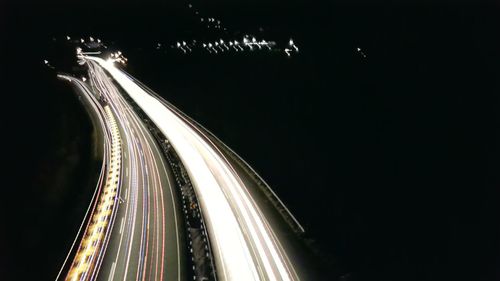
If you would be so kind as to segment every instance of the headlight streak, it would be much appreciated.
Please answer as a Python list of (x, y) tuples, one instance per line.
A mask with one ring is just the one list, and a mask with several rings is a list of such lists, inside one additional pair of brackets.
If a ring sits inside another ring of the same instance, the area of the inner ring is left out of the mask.
[(178, 153), (186, 167), (196, 189), (207, 224), (210, 236), (213, 240), (214, 250), (216, 254), (216, 264), (219, 271), (221, 280), (299, 280), (264, 217), (245, 189), (241, 181), (213, 149), (207, 144), (186, 124), (154, 98), (145, 92), (125, 75), (111, 64), (98, 58), (87, 57), (97, 62), (110, 73), (113, 78), (121, 85), (168, 138)]
[[(92, 198), (88, 207), (81, 225), (80, 226), (76, 236), (59, 272), (55, 280), (59, 280), (69, 258), (73, 250), (79, 236), (88, 217), (94, 209), (96, 205), (96, 201), (95, 201), (98, 196), (104, 178), (105, 168), (105, 164), (104, 160), (101, 166), (100, 173), (98, 180), (97, 186), (93, 194)], [(86, 99), (88, 103), (93, 109), (99, 123), (100, 128), (104, 133), (106, 130), (106, 126), (105, 122), (103, 118), (102, 108), (97, 106), (98, 104), (97, 100), (90, 94), (86, 93), (87, 89), (81, 85), (81, 82), (74, 78), (69, 76), (58, 74), (58, 78), (66, 80), (70, 82), (74, 82), (79, 89), (85, 94), (81, 95)], [(106, 149), (107, 145), (107, 141), (105, 141), (102, 146), (103, 152), (103, 159), (106, 159), (107, 150)]]
[[(109, 232), (104, 228), (101, 230), (107, 234), (101, 239), (99, 235), (93, 235), (96, 224), (101, 224), (113, 225), (114, 219), (114, 215), (106, 216), (101, 216), (102, 212), (102, 208), (96, 208), (97, 206), (102, 207), (103, 200), (109, 203), (109, 197), (114, 195), (108, 189), (110, 177), (106, 181), (106, 188), (103, 189), (102, 185), (104, 181), (100, 178), (95, 194), (99, 194), (101, 201), (96, 201), (92, 200), (93, 204), (92, 215), (93, 219), (89, 220), (85, 232), (84, 238), (81, 242), (73, 262), (66, 277), (68, 279), (70, 273), (78, 272), (86, 280), (93, 280), (97, 274), (101, 262), (107, 247)], [(65, 79), (76, 84), (76, 85), (82, 93), (84, 98), (93, 109), (92, 114), (97, 116), (103, 130), (104, 144), (104, 151), (103, 165), (109, 161), (117, 163), (116, 152), (116, 142), (112, 143), (113, 135), (109, 130), (111, 123), (103, 121), (108, 119), (108, 115), (99, 102), (95, 98), (86, 85), (81, 81), (70, 76), (62, 75), (58, 75), (58, 77)], [(72, 251), (71, 249), (56, 279), (58, 281), (65, 266), (67, 260)], [(80, 262), (75, 267), (75, 261), (82, 256), (86, 258)], [(87, 243), (92, 242), (91, 248)], [(94, 252), (92, 255), (89, 255), (89, 251)], [(87, 246), (82, 248), (82, 244)], [(113, 204), (117, 201), (114, 199)], [(108, 168), (108, 175), (110, 171)]]
[[(124, 239), (120, 230), (118, 250), (116, 257), (112, 256), (107, 260), (109, 264), (113, 264), (109, 277), (111, 281), (118, 266), (114, 266), (119, 262), (120, 266), (118, 281), (123, 275), (123, 280), (135, 279), (140, 280), (163, 280), (165, 259), (177, 260), (177, 270), (171, 268), (167, 271), (172, 278), (168, 280), (182, 280), (180, 260), (176, 258), (180, 255), (178, 227), (175, 208), (173, 208), (175, 228), (168, 234), (175, 236), (177, 254), (175, 259), (165, 255), (165, 211), (162, 186), (158, 164), (163, 167), (162, 172), (166, 174), (166, 168), (161, 157), (155, 142), (130, 106), (124, 99), (100, 66), (96, 63), (82, 57), (87, 63), (89, 67), (89, 74), (102, 98), (108, 101), (121, 124), (132, 163), (130, 167), (132, 181), (127, 191), (126, 199), (130, 192), (130, 200), (127, 204), (125, 217), (129, 218), (125, 232), (131, 234)], [(125, 242), (124, 259), (119, 261), (122, 243)], [(136, 207), (138, 203), (142, 201), (143, 211), (139, 213)], [(137, 171), (141, 171), (140, 182), (137, 182)], [(135, 242), (138, 246), (133, 251), (131, 242)], [(163, 178), (171, 186), (168, 176)], [(143, 196), (136, 194), (138, 190), (142, 190)], [(172, 190), (170, 190), (170, 199), (174, 200)], [(129, 205), (132, 205), (132, 211), (128, 213)], [(140, 229), (134, 236), (134, 228)], [(107, 63), (113, 66), (113, 61)], [(138, 222), (135, 228), (136, 217)], [(149, 240), (151, 235), (153, 241)]]
[(105, 180), (106, 184), (102, 192), (99, 197), (99, 202), (91, 217), (91, 221), (86, 230), (83, 238), (77, 251), (73, 262), (66, 277), (66, 280), (92, 280), (98, 268), (98, 262), (102, 257), (103, 251), (105, 251), (104, 243), (108, 232), (116, 200), (116, 195), (119, 184), (119, 176), (121, 165), (121, 142), (115, 120), (107, 105), (104, 108), (107, 124), (110, 129), (111, 138), (109, 142), (111, 146), (110, 165), (108, 172), (108, 178)]
[(204, 141), (211, 143), (213, 148), (219, 153), (224, 160), (228, 163), (230, 162), (224, 155), (224, 153), (220, 150), (218, 146), (225, 150), (229, 151), (229, 153), (237, 157), (238, 161), (241, 161), (247, 169), (249, 169), (254, 176), (267, 187), (267, 189), (271, 194), (274, 200), (276, 200), (279, 205), (275, 207), (279, 209), (284, 209), (284, 215), (290, 218), (289, 225), (293, 228), (296, 233), (304, 233), (305, 230), (298, 221), (280, 199), (277, 195), (269, 186), (262, 177), (260, 177), (256, 171), (242, 158), (234, 151), (229, 147), (224, 144), (221, 140), (206, 128), (195, 120), (188, 116), (177, 108), (172, 104), (165, 100), (138, 80), (124, 72), (121, 72), (131, 80), (142, 88), (146, 92), (157, 99), (161, 103), (187, 124), (201, 136), (203, 137)]

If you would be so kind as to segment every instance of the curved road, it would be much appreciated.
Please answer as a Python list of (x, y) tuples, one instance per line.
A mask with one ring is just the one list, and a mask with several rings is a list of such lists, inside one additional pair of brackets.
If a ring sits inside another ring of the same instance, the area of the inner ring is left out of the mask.
[[(294, 281), (307, 279), (303, 270), (297, 266), (298, 258), (288, 238), (289, 232), (302, 233), (303, 229), (278, 198), (248, 165), (205, 129), (114, 65), (113, 61), (79, 54), (79, 58), (88, 68), (90, 81), (86, 82), (70, 76), (62, 76), (70, 81), (96, 105), (88, 108), (105, 113), (111, 121), (114, 139), (118, 139), (121, 147), (119, 153), (112, 149), (116, 162), (107, 162), (107, 169), (115, 174), (104, 180), (117, 186), (111, 193), (105, 189), (99, 195), (113, 201), (112, 210), (97, 219), (104, 227), (104, 234), (93, 240), (102, 247), (92, 255), (82, 255), (89, 264), (87, 265), (78, 253), (65, 280), (190, 280), (193, 276), (187, 272), (187, 259), (186, 234), (174, 178), (162, 151), (149, 129), (139, 116), (146, 116), (169, 142), (178, 156), (192, 184), (207, 232), (217, 281), (250, 281), (263, 280)], [(87, 247), (89, 234), (87, 229), (78, 249)], [(73, 265), (86, 265), (78, 268), (79, 275), (72, 274)], [(127, 100), (132, 100), (135, 107)]]
[(92, 94), (104, 104), (108, 105), (117, 122), (122, 141), (122, 160), (121, 179), (117, 200), (118, 204), (112, 221), (105, 251), (101, 256), (102, 260), (102, 266), (96, 275), (83, 280), (91, 280), (96, 277), (100, 280), (185, 280), (183, 259), (179, 258), (184, 256), (184, 248), (180, 246), (182, 239), (178, 212), (180, 208), (175, 198), (172, 184), (173, 178), (170, 170), (157, 144), (144, 124), (123, 98), (116, 87), (110, 80), (95, 79), (106, 74), (92, 61), (87, 61), (90, 80), (87, 84), (78, 79), (67, 76), (65, 78), (78, 85), (87, 95)]
[(169, 140), (184, 164), (195, 189), (207, 227), (214, 254), (217, 276), (221, 280), (300, 280), (296, 268), (274, 232), (272, 226), (251, 195), (247, 187), (235, 169), (213, 143), (207, 141), (207, 137), (200, 130), (195, 130), (188, 120), (180, 118), (175, 112), (141, 87), (122, 71), (115, 67), (112, 61), (105, 61), (99, 58), (84, 56), (85, 59), (94, 61), (107, 72), (97, 78), (102, 81), (109, 80), (108, 73), (145, 113)]

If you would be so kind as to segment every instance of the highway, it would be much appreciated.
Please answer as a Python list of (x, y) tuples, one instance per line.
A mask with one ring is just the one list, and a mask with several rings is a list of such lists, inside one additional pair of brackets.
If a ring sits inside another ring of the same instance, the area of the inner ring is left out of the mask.
[(91, 115), (101, 116), (101, 129), (105, 138), (106, 155), (100, 181), (96, 190), (97, 195), (89, 208), (90, 218), (77, 248), (68, 254), (68, 258), (74, 253), (71, 265), (64, 264), (59, 277), (69, 280), (218, 280), (224, 281), (287, 280), (308, 280), (299, 267), (286, 239), (290, 232), (303, 232), (303, 228), (262, 179), (238, 156), (207, 130), (116, 66), (114, 60), (79, 54), (80, 63), (88, 69), (88, 82), (68, 75), (59, 75), (72, 83), (83, 96)]
[[(112, 61), (106, 61), (97, 57), (86, 56), (85, 59), (94, 61), (108, 73), (113, 79), (145, 113), (170, 142), (182, 161), (193, 184), (207, 228), (213, 251), (218, 280), (300, 280), (296, 268), (274, 232), (272, 227), (261, 210), (237, 172), (225, 157), (201, 130), (196, 130), (193, 124), (189, 124), (189, 120), (182, 118), (152, 94), (147, 92), (122, 71), (116, 67)], [(108, 75), (104, 74), (96, 79), (102, 81), (110, 80)]]
[[(106, 247), (106, 237), (109, 233), (109, 225), (113, 222), (112, 214), (112, 210), (115, 209), (116, 195), (119, 179), (119, 175), (121, 164), (120, 150), (121, 142), (114, 117), (110, 113), (109, 106), (100, 104), (97, 100), (81, 81), (75, 80), (69, 76), (59, 75), (59, 78), (74, 82), (74, 84), (82, 94), (84, 104), (89, 112), (95, 127), (100, 129), (97, 133), (99, 139), (103, 142), (102, 156), (103, 162), (96, 189), (82, 224), (79, 230), (75, 241), (72, 246), (72, 251), (81, 234), (83, 235), (76, 251), (75, 256), (69, 267), (66, 279), (70, 280), (83, 279), (93, 279), (97, 272)], [(57, 278), (58, 280), (72, 252), (70, 251)], [(111, 165), (117, 166), (115, 169), (110, 169)]]
[[(105, 111), (116, 120), (117, 136), (121, 136), (120, 152), (121, 168), (109, 162), (110, 170), (120, 174), (119, 180), (115, 181), (115, 177), (107, 178), (118, 187), (118, 192), (114, 198), (117, 204), (111, 216), (102, 219), (109, 224), (109, 230), (103, 240), (99, 242), (103, 244), (102, 251), (89, 261), (94, 270), (80, 275), (73, 273), (71, 268), (65, 280), (185, 280), (183, 260), (178, 258), (184, 256), (180, 232), (184, 230), (179, 225), (178, 207), (172, 188), (172, 174), (157, 144), (144, 124), (119, 93), (116, 87), (109, 80), (95, 79), (103, 75), (103, 70), (92, 62), (88, 63), (90, 81), (86, 83), (78, 79), (67, 76), (63, 77), (77, 85), (93, 102), (94, 110)], [(73, 264), (79, 259), (77, 255)]]

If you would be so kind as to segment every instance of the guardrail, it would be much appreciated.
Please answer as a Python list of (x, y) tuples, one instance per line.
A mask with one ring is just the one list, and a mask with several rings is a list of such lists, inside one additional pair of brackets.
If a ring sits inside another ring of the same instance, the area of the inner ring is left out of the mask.
[(140, 87), (150, 94), (164, 105), (170, 109), (181, 119), (188, 120), (187, 124), (195, 124), (194, 128), (195, 130), (204, 132), (209, 137), (210, 141), (216, 143), (217, 148), (221, 150), (234, 161), (239, 165), (241, 169), (247, 173), (256, 183), (258, 187), (273, 205), (283, 218), (284, 220), (296, 234), (300, 236), (304, 235), (305, 231), (303, 227), (290, 211), (283, 203), (279, 197), (261, 176), (241, 157), (233, 150), (223, 142), (209, 130), (192, 118), (183, 112), (138, 80), (126, 72), (123, 72), (125, 75)]

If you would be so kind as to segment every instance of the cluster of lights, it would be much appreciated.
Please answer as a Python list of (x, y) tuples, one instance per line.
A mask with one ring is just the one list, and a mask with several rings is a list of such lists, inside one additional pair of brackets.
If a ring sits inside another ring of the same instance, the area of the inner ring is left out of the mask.
[(214, 18), (210, 18), (204, 19), (206, 18), (200, 18), (200, 22), (208, 24), (206, 25), (209, 30), (211, 28), (218, 29), (226, 31), (228, 29), (226, 28), (221, 26), (221, 21)]
[(108, 61), (121, 63), (121, 64), (125, 65), (127, 63), (128, 59), (125, 57), (123, 55), (121, 51), (118, 51), (114, 53), (111, 53), (110, 58), (109, 57)]
[(179, 49), (180, 50), (185, 54), (189, 52), (192, 52), (194, 47), (196, 46), (196, 40), (193, 40), (191, 44), (184, 42), (186, 41), (176, 42), (175, 48)]
[[(257, 50), (264, 50), (273, 51), (271, 50), (284, 51), (288, 57), (300, 50), (293, 40), (294, 39), (290, 39), (286, 48), (282, 49), (276, 47), (276, 43), (273, 41), (268, 41), (263, 39), (259, 40), (256, 38), (245, 35), (241, 41), (233, 40), (226, 41), (222, 39), (210, 42), (205, 42), (198, 44), (196, 40), (194, 40), (189, 43), (185, 41), (179, 41), (170, 47), (181, 50), (185, 54), (192, 52), (195, 48), (200, 48), (207, 51), (211, 54), (215, 54), (233, 51), (236, 52), (252, 51)], [(160, 49), (162, 47), (161, 43), (157, 43), (156, 49)]]
[(284, 50), (287, 55), (287, 56), (291, 56), (292, 53), (298, 53), (299, 51), (299, 49), (295, 44), (292, 38), (291, 40), (290, 38), (289, 42), (288, 47), (284, 49)]
[[(254, 36), (250, 39), (247, 35), (240, 41), (236, 40), (232, 40), (226, 41), (222, 39), (217, 40), (212, 42), (205, 42), (198, 44), (196, 40), (192, 40), (189, 44), (185, 41), (179, 41), (170, 47), (181, 50), (185, 54), (192, 52), (195, 48), (201, 48), (206, 51), (212, 54), (216, 54), (224, 52), (233, 51), (237, 52), (259, 50), (273, 50), (276, 45), (275, 41), (257, 40)], [(163, 47), (161, 43), (157, 43), (156, 48), (158, 50)]]
[(209, 29), (215, 29), (227, 31), (227, 28), (223, 26), (221, 20), (211, 17), (203, 18), (205, 17), (200, 17), (199, 13), (198, 11), (194, 9), (192, 4), (188, 4), (188, 8), (191, 10), (193, 10), (196, 17), (199, 17), (200, 23), (206, 26), (208, 30)]
[(202, 44), (203, 48), (209, 52), (209, 53), (213, 53), (217, 54), (219, 52), (234, 51), (238, 52), (248, 50), (252, 51), (256, 49), (260, 50), (264, 49), (271, 50), (275, 46), (275, 42), (271, 41), (262, 40), (258, 41), (254, 36), (251, 40), (247, 37), (244, 37), (242, 41), (235, 40), (226, 42), (221, 39), (212, 43), (211, 42)]
[[(91, 36), (90, 35), (88, 42), (93, 43), (102, 43), (100, 39), (99, 38), (95, 39)], [(87, 41), (84, 38), (80, 38), (80, 43), (84, 43)], [(66, 36), (66, 40), (69, 41), (71, 40), (71, 37), (70, 36)]]
[(101, 40), (101, 39), (90, 36), (87, 39), (83, 37), (75, 39), (68, 35), (65, 36), (66, 41), (80, 44), (84, 46), (89, 49), (91, 49), (107, 48), (107, 47)]

